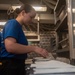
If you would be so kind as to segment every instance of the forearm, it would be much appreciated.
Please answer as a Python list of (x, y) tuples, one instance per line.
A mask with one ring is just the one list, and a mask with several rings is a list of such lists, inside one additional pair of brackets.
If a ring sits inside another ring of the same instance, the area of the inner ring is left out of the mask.
[(10, 48), (6, 48), (8, 52), (18, 54), (20, 54), (32, 52), (34, 51), (36, 47), (34, 46), (29, 46), (23, 45), (16, 43), (12, 44), (8, 47)]
[(5, 43), (5, 47), (7, 51), (7, 52), (15, 54), (22, 54), (26, 53), (33, 52), (37, 53), (44, 57), (45, 57), (49, 54), (48, 53), (46, 50), (36, 46), (28, 46), (17, 43), (16, 44), (16, 40), (13, 38), (7, 38), (6, 40), (5, 38), (4, 45)]

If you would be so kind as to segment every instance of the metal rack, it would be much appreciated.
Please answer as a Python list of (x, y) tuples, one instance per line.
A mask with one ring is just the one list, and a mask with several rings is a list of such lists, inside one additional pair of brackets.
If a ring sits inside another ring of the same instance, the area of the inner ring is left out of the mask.
[(57, 56), (63, 57), (67, 57), (68, 59), (70, 55), (69, 54), (69, 44), (68, 40), (69, 42), (68, 37), (69, 39), (68, 34), (68, 23), (67, 22), (68, 18), (67, 9), (66, 0), (57, 0), (57, 3), (55, 7), (54, 12), (55, 21), (56, 29), (55, 29), (57, 37), (56, 35), (56, 42), (57, 40), (56, 44), (57, 48), (56, 49), (56, 53), (59, 55)]

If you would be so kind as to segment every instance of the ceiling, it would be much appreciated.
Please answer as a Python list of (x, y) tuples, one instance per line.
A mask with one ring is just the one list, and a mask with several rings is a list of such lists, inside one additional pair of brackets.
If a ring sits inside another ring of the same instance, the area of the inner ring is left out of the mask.
[(33, 5), (46, 5), (50, 13), (53, 13), (53, 10), (56, 4), (57, 0), (0, 0), (0, 9), (7, 9), (12, 5), (20, 5), (26, 3)]
[[(46, 12), (43, 12), (43, 15), (45, 13), (45, 14), (48, 13), (48, 14), (52, 14), (53, 15), (54, 14), (54, 10), (57, 0), (0, 0), (0, 11), (7, 13), (7, 11), (12, 5), (20, 5), (25, 3), (31, 4), (31, 5), (46, 5), (47, 6), (47, 11)], [(40, 31), (47, 31), (47, 30), (53, 30), (54, 27), (54, 24), (53, 23), (40, 23)], [(32, 30), (32, 31), (35, 30), (35, 31), (37, 30), (37, 23), (33, 23), (33, 25), (32, 24), (27, 26), (23, 26), (24, 28), (23, 29), (27, 30), (28, 29), (28, 30)], [(2, 14), (1, 12), (0, 14)], [(2, 17), (3, 20), (3, 17)], [(40, 12), (41, 13), (41, 12)], [(29, 29), (28, 28), (29, 28)], [(34, 29), (35, 28), (35, 29)]]
[(49, 12), (53, 12), (53, 10), (55, 6), (57, 1), (55, 0), (19, 0), (23, 3), (27, 3), (33, 5), (46, 5), (49, 10)]

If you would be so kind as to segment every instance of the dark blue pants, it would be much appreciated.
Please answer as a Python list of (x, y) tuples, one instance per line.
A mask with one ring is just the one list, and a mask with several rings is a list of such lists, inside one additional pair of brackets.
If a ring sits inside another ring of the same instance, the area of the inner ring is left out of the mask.
[(24, 61), (20, 60), (12, 59), (2, 59), (0, 62), (2, 62), (2, 65), (0, 65), (0, 75), (25, 75), (26, 74), (25, 69), (25, 65)]

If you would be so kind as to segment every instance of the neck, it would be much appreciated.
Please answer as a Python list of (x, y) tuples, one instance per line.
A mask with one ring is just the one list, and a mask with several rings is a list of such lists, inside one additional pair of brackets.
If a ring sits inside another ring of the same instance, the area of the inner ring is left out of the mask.
[(19, 25), (23, 25), (21, 18), (17, 17), (16, 20), (21, 24)]

